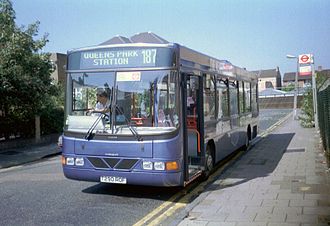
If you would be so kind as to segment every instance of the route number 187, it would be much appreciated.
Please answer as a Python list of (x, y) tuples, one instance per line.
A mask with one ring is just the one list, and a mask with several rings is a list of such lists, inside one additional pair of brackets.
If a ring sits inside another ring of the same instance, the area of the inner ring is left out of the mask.
[(156, 54), (157, 50), (155, 49), (148, 49), (146, 50), (142, 50), (143, 60), (143, 64), (155, 64), (156, 62)]

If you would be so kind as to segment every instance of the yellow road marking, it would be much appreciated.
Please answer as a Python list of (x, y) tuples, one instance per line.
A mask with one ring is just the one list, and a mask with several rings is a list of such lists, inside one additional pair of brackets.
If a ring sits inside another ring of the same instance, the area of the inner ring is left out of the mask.
[(209, 184), (210, 182), (215, 180), (222, 172), (227, 166), (241, 156), (244, 152), (240, 152), (222, 166), (218, 168), (216, 172), (211, 175), (208, 180), (201, 183), (190, 192), (186, 195), (185, 195), (177, 201), (174, 201), (185, 193), (186, 189), (178, 193), (173, 196), (167, 201), (154, 210), (144, 217), (141, 220), (134, 224), (134, 226), (148, 225), (150, 226), (159, 225), (162, 221), (176, 213), (179, 209), (184, 208), (189, 204), (193, 196), (199, 194), (205, 190), (205, 186)]
[(182, 192), (179, 192), (174, 195), (167, 201), (165, 202), (161, 205), (148, 214), (132, 226), (138, 226), (146, 224), (149, 221), (158, 214), (164, 209), (168, 207), (170, 205), (174, 203), (174, 199), (175, 201), (181, 194), (182, 196)]

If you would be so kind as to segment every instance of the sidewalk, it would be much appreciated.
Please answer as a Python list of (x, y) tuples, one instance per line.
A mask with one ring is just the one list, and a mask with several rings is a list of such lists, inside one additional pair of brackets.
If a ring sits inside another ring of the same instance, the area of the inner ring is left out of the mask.
[(10, 149), (9, 150), (0, 152), (0, 169), (9, 167), (16, 166), (31, 162), (36, 161), (48, 156), (54, 155), (60, 153), (60, 149), (58, 148), (56, 143), (51, 143), (51, 144), (39, 146), (28, 146), (24, 148)]
[(330, 225), (330, 173), (327, 168), (325, 158), (319, 147), (319, 137), (314, 128), (302, 128), (298, 122), (290, 118), (269, 135), (265, 137), (220, 176), (202, 195), (189, 205), (187, 217), (180, 222), (179, 226), (189, 225), (246, 226), (252, 225), (269, 226), (301, 226)]

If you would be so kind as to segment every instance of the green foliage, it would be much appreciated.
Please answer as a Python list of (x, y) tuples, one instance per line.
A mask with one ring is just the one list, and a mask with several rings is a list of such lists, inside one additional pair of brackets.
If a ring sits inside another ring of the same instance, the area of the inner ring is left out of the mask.
[(313, 99), (312, 88), (309, 88), (305, 94), (304, 95), (303, 101), (301, 109), (302, 111), (302, 115), (299, 116), (299, 119), (303, 127), (307, 127), (309, 128), (314, 126), (314, 116), (313, 103)]
[(329, 77), (327, 75), (325, 71), (320, 71), (316, 73), (316, 80), (317, 88), (320, 88)]
[[(313, 127), (315, 124), (313, 105), (313, 99), (312, 88), (311, 88), (305, 93), (302, 105), (302, 114), (299, 118), (302, 126), (307, 127)], [(316, 85), (318, 88), (322, 86), (325, 81), (327, 80), (328, 76), (322, 71), (316, 73)]]
[(285, 92), (293, 91), (295, 89), (295, 85), (294, 84), (290, 84), (287, 86), (282, 88), (282, 91), (287, 91)]
[[(1, 98), (0, 109), (0, 128), (4, 125), (6, 126), (18, 128), (22, 125), (28, 124), (27, 129), (21, 128), (24, 133), (33, 133), (34, 124), (30, 124), (33, 120), (35, 115), (41, 115), (48, 111), (48, 115), (51, 115), (51, 111), (58, 108), (57, 106), (64, 105), (58, 101), (59, 87), (53, 84), (50, 75), (53, 70), (48, 53), (42, 53), (41, 51), (48, 41), (47, 34), (38, 39), (34, 38), (38, 36), (39, 22), (26, 26), (18, 27), (15, 23), (15, 13), (10, 0), (0, 0), (0, 94)], [(3, 135), (0, 130), (0, 137)]]

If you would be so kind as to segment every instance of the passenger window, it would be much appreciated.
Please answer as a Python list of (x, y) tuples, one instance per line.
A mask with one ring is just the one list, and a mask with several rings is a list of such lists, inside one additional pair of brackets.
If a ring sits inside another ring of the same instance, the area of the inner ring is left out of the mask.
[(214, 76), (212, 75), (207, 74), (205, 75), (204, 76), (204, 112), (205, 120), (211, 119), (215, 119), (215, 91)]
[(244, 82), (244, 89), (245, 95), (244, 93), (245, 98), (245, 102), (246, 112), (251, 112), (251, 89), (250, 85), (251, 86), (249, 82)]
[(244, 94), (244, 83), (241, 81), (238, 82), (239, 86), (239, 112), (241, 113), (245, 113), (245, 101), (244, 97), (245, 99)]
[(232, 81), (230, 81), (229, 84), (230, 103), (230, 114), (233, 115), (238, 114), (238, 101), (237, 99), (238, 91), (236, 83)]
[(218, 108), (218, 119), (220, 119), (224, 117), (228, 117), (229, 116), (229, 112), (228, 93), (228, 88), (225, 80), (218, 80), (217, 83), (217, 90)]

